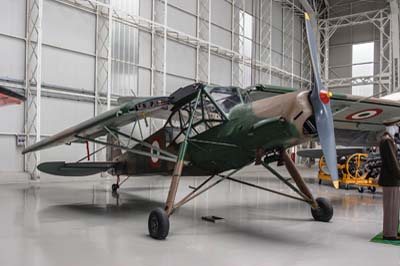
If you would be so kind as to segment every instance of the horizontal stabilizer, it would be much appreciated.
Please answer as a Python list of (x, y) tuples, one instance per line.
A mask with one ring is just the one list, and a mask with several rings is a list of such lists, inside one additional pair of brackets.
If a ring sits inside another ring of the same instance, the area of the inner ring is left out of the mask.
[(72, 163), (68, 163), (60, 161), (56, 161), (52, 162), (48, 162), (42, 163), (38, 166), (38, 170), (49, 174), (63, 176), (84, 176), (91, 175), (106, 171), (116, 166), (117, 162), (92, 162)]

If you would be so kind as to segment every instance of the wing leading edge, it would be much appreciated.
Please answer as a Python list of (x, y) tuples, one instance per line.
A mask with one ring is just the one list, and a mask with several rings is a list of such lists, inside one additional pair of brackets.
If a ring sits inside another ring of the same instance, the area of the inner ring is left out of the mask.
[(164, 117), (163, 112), (169, 112), (169, 97), (149, 97), (147, 98), (140, 98), (134, 99), (116, 108), (112, 109), (97, 116), (82, 122), (77, 125), (64, 130), (48, 138), (42, 140), (28, 147), (22, 151), (23, 154), (53, 147), (58, 145), (76, 142), (82, 142), (82, 138), (89, 138), (94, 139), (105, 135), (108, 133), (107, 128), (117, 128), (147, 117)]

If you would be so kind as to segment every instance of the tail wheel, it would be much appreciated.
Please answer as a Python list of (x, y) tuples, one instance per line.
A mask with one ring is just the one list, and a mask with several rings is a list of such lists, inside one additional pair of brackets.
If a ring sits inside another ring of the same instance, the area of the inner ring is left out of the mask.
[(324, 198), (317, 198), (316, 201), (318, 205), (318, 208), (311, 208), (311, 212), (313, 217), (316, 221), (327, 222), (329, 222), (333, 216), (333, 207), (331, 203), (328, 199)]

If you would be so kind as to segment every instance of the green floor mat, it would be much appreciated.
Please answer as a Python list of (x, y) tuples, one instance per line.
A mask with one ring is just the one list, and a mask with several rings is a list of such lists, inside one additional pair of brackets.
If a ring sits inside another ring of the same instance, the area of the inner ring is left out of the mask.
[[(383, 240), (383, 236), (382, 232), (378, 234), (369, 241), (371, 242), (385, 244), (391, 245), (400, 246), (400, 241), (393, 241)], [(399, 234), (400, 232), (400, 226), (399, 228)]]

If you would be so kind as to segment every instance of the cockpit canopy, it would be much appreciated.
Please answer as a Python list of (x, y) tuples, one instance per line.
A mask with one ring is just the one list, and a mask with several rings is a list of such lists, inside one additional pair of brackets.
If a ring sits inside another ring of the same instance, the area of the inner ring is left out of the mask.
[[(179, 143), (182, 139), (188, 127), (190, 115), (194, 112), (194, 116), (190, 138), (218, 125), (229, 119), (229, 114), (233, 107), (234, 107), (245, 102), (244, 91), (237, 87), (231, 87), (211, 86), (197, 83), (179, 89), (171, 95), (171, 101), (174, 106), (171, 114), (165, 126), (171, 133), (171, 142)], [(195, 109), (195, 103), (198, 97), (199, 101)]]
[(239, 104), (244, 103), (243, 98), (241, 94), (241, 89), (237, 87), (222, 87), (206, 86), (205, 89), (209, 95), (219, 107), (225, 114), (229, 114), (230, 110), (235, 106)]

